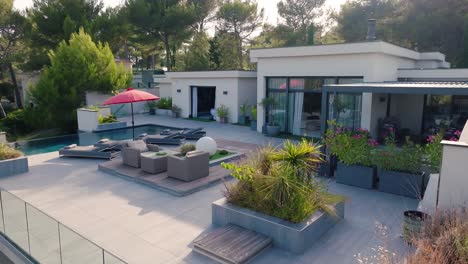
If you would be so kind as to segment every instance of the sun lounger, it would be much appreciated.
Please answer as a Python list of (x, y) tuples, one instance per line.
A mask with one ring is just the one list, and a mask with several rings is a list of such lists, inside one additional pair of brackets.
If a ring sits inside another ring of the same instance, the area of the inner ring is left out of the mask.
[(120, 150), (128, 145), (128, 140), (114, 140), (106, 139), (102, 139), (92, 146), (99, 147), (111, 148), (120, 149)]
[(205, 131), (203, 131), (203, 128), (189, 129), (191, 128), (186, 128), (182, 130), (173, 130), (167, 129), (161, 132), (160, 135), (170, 135), (179, 134), (183, 137), (188, 140), (197, 140), (207, 135)]
[(75, 144), (66, 147), (59, 150), (59, 155), (66, 157), (80, 157), (87, 158), (106, 159), (110, 159), (114, 158), (119, 155), (120, 149), (115, 148), (111, 147), (93, 146), (78, 146)]
[(142, 138), (147, 144), (167, 145), (181, 145), (184, 141), (184, 137), (179, 133), (173, 133), (175, 134), (163, 136), (165, 135), (148, 135)]

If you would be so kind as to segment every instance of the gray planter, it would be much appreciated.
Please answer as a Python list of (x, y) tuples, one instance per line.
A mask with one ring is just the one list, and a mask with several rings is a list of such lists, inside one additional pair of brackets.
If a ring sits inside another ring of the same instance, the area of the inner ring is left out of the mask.
[(219, 117), (219, 122), (224, 124), (228, 123), (228, 117)]
[(339, 183), (368, 189), (372, 189), (374, 185), (375, 169), (376, 168), (363, 166), (353, 165), (351, 166), (338, 162), (336, 173), (336, 182)]
[(169, 116), (173, 115), (171, 113), (172, 111), (168, 109), (156, 109), (156, 115), (165, 116)]
[(12, 176), (13, 175), (25, 173), (29, 171), (28, 161), (27, 157), (19, 157), (19, 158), (0, 161), (0, 177)]
[(268, 125), (266, 127), (266, 134), (269, 136), (278, 136), (280, 133), (280, 126)]
[(421, 199), (423, 195), (424, 173), (416, 174), (407, 173), (401, 172), (380, 170), (378, 171), (379, 183), (379, 191), (408, 197), (417, 199)]
[(251, 130), (256, 131), (257, 129), (257, 121), (255, 120), (251, 120), (250, 123), (250, 128)]
[(123, 128), (127, 127), (127, 123), (123, 121), (119, 122), (109, 123), (103, 124), (99, 124), (96, 130), (96, 131), (105, 130), (109, 130)]
[(338, 222), (344, 218), (344, 202), (336, 203), (335, 208), (338, 216), (332, 216), (320, 211), (317, 212), (304, 222), (295, 224), (280, 219), (247, 209), (238, 207), (228, 203), (225, 198), (216, 201), (212, 205), (212, 223), (216, 226), (223, 226), (229, 224), (234, 224), (267, 236), (272, 238), (274, 245), (279, 248), (298, 254), (302, 253)]
[(243, 115), (241, 115), (240, 117), (239, 115), (238, 122), (241, 125), (247, 125), (249, 122), (249, 116)]

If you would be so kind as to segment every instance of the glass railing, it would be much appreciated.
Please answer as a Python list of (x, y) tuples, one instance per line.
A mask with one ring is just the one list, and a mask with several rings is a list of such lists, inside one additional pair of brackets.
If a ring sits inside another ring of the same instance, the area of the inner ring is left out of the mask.
[(29, 204), (7, 191), (0, 189), (0, 232), (24, 252), (28, 254), (32, 260), (40, 263), (55, 264), (80, 264), (84, 263), (95, 264), (127, 264), (124, 261), (107, 251), (33, 206)]

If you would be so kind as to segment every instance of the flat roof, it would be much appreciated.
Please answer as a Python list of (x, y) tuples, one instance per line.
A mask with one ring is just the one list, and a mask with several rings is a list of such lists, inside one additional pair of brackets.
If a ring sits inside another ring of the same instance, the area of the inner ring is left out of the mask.
[(326, 85), (322, 88), (324, 92), (333, 92), (356, 93), (378, 93), (401, 94), (437, 94), (441, 95), (445, 94), (450, 95), (468, 95), (468, 82), (377, 82), (373, 83), (365, 83), (343, 84)]
[(249, 71), (233, 70), (231, 71), (196, 71), (174, 72), (166, 72), (167, 77), (170, 79), (184, 79), (182, 78), (198, 79), (202, 78), (205, 79), (228, 78), (257, 78), (257, 71)]

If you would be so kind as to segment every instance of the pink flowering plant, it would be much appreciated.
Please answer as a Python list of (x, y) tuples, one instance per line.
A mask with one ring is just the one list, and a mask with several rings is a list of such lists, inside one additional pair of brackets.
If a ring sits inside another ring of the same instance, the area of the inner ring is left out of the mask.
[(371, 154), (372, 152), (378, 144), (375, 140), (371, 139), (368, 131), (360, 128), (353, 130), (336, 123), (335, 119), (328, 121), (328, 128), (325, 134), (325, 143), (331, 154), (336, 156), (339, 161), (347, 165), (371, 166)]

